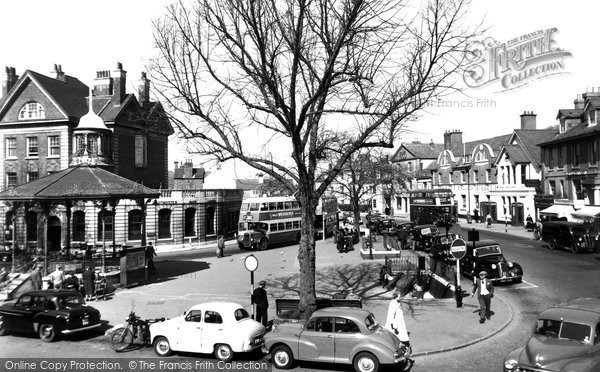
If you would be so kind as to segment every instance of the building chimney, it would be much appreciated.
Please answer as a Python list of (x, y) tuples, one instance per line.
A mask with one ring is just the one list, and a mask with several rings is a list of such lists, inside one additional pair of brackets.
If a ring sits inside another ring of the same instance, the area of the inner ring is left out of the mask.
[(151, 80), (147, 79), (146, 72), (142, 72), (139, 84), (138, 91), (138, 100), (140, 104), (140, 105), (144, 106), (148, 104), (149, 102), (150, 81)]
[(524, 113), (520, 115), (521, 119), (521, 129), (524, 130), (533, 130), (537, 129), (536, 126), (536, 117), (537, 115), (532, 111), (524, 111)]
[(62, 66), (59, 64), (54, 64), (54, 70), (51, 72), (55, 79), (65, 82), (66, 80), (66, 78), (64, 73), (62, 70)]
[(584, 104), (585, 102), (581, 94), (578, 94), (575, 100), (574, 101), (574, 108), (577, 109), (582, 109), (584, 108)]
[(444, 150), (448, 150), (452, 151), (454, 150), (458, 150), (462, 151), (463, 144), (462, 135), (462, 131), (458, 130), (454, 130), (452, 131), (446, 131), (444, 134)]
[(104, 70), (102, 71), (97, 71), (96, 74), (97, 75), (94, 81), (94, 89), (93, 96), (105, 96), (112, 95), (113, 87), (113, 81), (108, 70)]
[(4, 97), (7, 96), (10, 91), (14, 86), (18, 80), (19, 76), (17, 74), (16, 76), (16, 71), (14, 67), (10, 67), (6, 66), (5, 69), (5, 77), (3, 81), (2, 82), (2, 89), (0, 97)]
[(112, 71), (111, 75), (113, 80), (113, 103), (117, 105), (121, 104), (125, 98), (126, 92), (126, 71), (123, 70), (121, 62), (117, 62), (116, 70)]
[(193, 164), (191, 159), (186, 159), (183, 165), (184, 171), (184, 178), (192, 178), (193, 176)]

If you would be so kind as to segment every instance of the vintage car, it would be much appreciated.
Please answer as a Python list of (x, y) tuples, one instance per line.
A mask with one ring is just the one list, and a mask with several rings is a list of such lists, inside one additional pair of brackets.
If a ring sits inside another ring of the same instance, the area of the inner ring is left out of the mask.
[(240, 304), (228, 302), (209, 302), (194, 306), (182, 316), (150, 325), (151, 338), (154, 350), (157, 355), (163, 357), (170, 355), (174, 351), (209, 354), (214, 353), (215, 357), (222, 361), (228, 362), (232, 360), (235, 353), (259, 350), (263, 344), (263, 340), (266, 330), (262, 324), (252, 319), (246, 310)]
[(522, 267), (516, 262), (507, 261), (503, 255), (500, 246), (496, 241), (490, 240), (483, 240), (479, 241), (466, 243), (466, 254), (460, 261), (460, 269), (462, 274), (472, 277), (475, 277), (480, 271), (485, 270), (488, 274), (488, 278), (493, 282), (508, 282), (519, 283), (522, 281), (523, 271)]
[(379, 325), (371, 312), (359, 308), (347, 307), (329, 307), (315, 311), (306, 323), (299, 323), (295, 322), (278, 324), (265, 337), (264, 351), (270, 353), (273, 363), (277, 368), (284, 369), (290, 368), (295, 360), (331, 363), (348, 364), (353, 365), (356, 372), (376, 372), (381, 364), (397, 364), (406, 362), (408, 356), (406, 349), (394, 334)]
[(548, 222), (543, 222), (542, 229), (541, 239), (548, 243), (548, 248), (552, 250), (559, 248), (565, 248), (574, 253), (586, 250), (594, 250), (597, 242), (596, 237), (590, 234), (589, 227), (581, 223), (562, 221), (552, 221)]
[(86, 305), (83, 297), (79, 292), (72, 290), (42, 290), (38, 291), (27, 292), (20, 296), (16, 302), (6, 303), (0, 306), (0, 336), (10, 331), (23, 332), (36, 332), (42, 341), (53, 342), (59, 334), (70, 334), (90, 330), (101, 326), (100, 311), (90, 306)]
[(414, 250), (421, 250), (427, 252), (431, 249), (433, 237), (437, 235), (439, 231), (438, 226), (431, 224), (425, 225), (418, 225), (414, 226), (412, 230), (413, 244)]
[(584, 298), (570, 301), (543, 311), (538, 316), (533, 327), (533, 332), (526, 344), (508, 354), (504, 362), (504, 372), (529, 371), (562, 371), (591, 372), (600, 370), (600, 298)]
[(446, 235), (447, 234), (438, 235), (434, 236), (432, 240), (432, 245), (429, 254), (432, 259), (446, 263), (455, 263), (456, 260), (450, 251), (450, 247), (453, 241), (459, 238), (463, 239), (460, 235), (453, 233)]

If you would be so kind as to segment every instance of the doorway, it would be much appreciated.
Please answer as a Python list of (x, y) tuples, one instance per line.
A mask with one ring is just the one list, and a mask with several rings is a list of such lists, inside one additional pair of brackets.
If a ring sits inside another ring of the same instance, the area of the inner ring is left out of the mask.
[(61, 222), (59, 218), (55, 216), (51, 216), (48, 218), (47, 235), (47, 245), (48, 251), (59, 251), (61, 248)]

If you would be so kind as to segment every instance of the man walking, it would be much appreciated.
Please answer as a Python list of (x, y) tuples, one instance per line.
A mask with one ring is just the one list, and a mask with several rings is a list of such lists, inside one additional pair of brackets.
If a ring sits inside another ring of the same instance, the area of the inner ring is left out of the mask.
[(85, 297), (86, 301), (92, 300), (95, 294), (94, 293), (94, 288), (95, 276), (92, 265), (91, 265), (86, 268), (82, 275), (84, 287)]
[(42, 289), (42, 278), (41, 269), (43, 266), (42, 264), (38, 264), (34, 270), (31, 273), (30, 277), (32, 285), (32, 290), (36, 291)]
[(65, 279), (65, 276), (61, 265), (58, 265), (55, 271), (50, 274), (54, 289), (63, 289), (63, 283)]
[(152, 244), (152, 242), (149, 242), (147, 247), (146, 248), (145, 253), (147, 264), (147, 269), (150, 271), (155, 272), (156, 270), (153, 261), (154, 256), (157, 256), (156, 252)]
[(475, 279), (472, 294), (472, 298), (476, 293), (479, 303), (479, 314), (480, 318), (479, 322), (484, 324), (486, 317), (489, 321), (491, 313), (491, 299), (493, 296), (494, 288), (491, 282), (487, 277), (487, 272), (482, 270), (479, 274), (479, 279)]
[(268, 300), (267, 294), (265, 289), (266, 285), (266, 281), (262, 279), (259, 283), (259, 287), (256, 288), (253, 293), (252, 298), (253, 303), (256, 304), (256, 313), (255, 320), (261, 323), (266, 327), (268, 320), (268, 314), (267, 310), (269, 305)]
[(404, 318), (402, 307), (402, 298), (400, 292), (396, 292), (389, 305), (387, 314), (387, 318), (385, 328), (389, 329), (406, 347), (410, 348), (410, 343), (408, 334)]

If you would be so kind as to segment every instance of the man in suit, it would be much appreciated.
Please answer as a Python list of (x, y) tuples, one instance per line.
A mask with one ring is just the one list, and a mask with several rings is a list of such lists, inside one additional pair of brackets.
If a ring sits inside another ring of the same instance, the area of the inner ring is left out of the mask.
[(265, 289), (266, 285), (266, 281), (261, 280), (258, 287), (254, 290), (252, 298), (253, 303), (256, 304), (256, 313), (255, 320), (261, 323), (266, 327), (268, 322), (268, 314), (267, 310), (269, 305), (268, 300), (267, 294)]
[(479, 278), (474, 280), (474, 284), (472, 294), (473, 297), (476, 293), (478, 299), (480, 308), (479, 309), (480, 323), (484, 323), (487, 316), (489, 320), (491, 312), (491, 299), (493, 296), (494, 288), (491, 282), (487, 277), (487, 272), (482, 270), (479, 274)]

